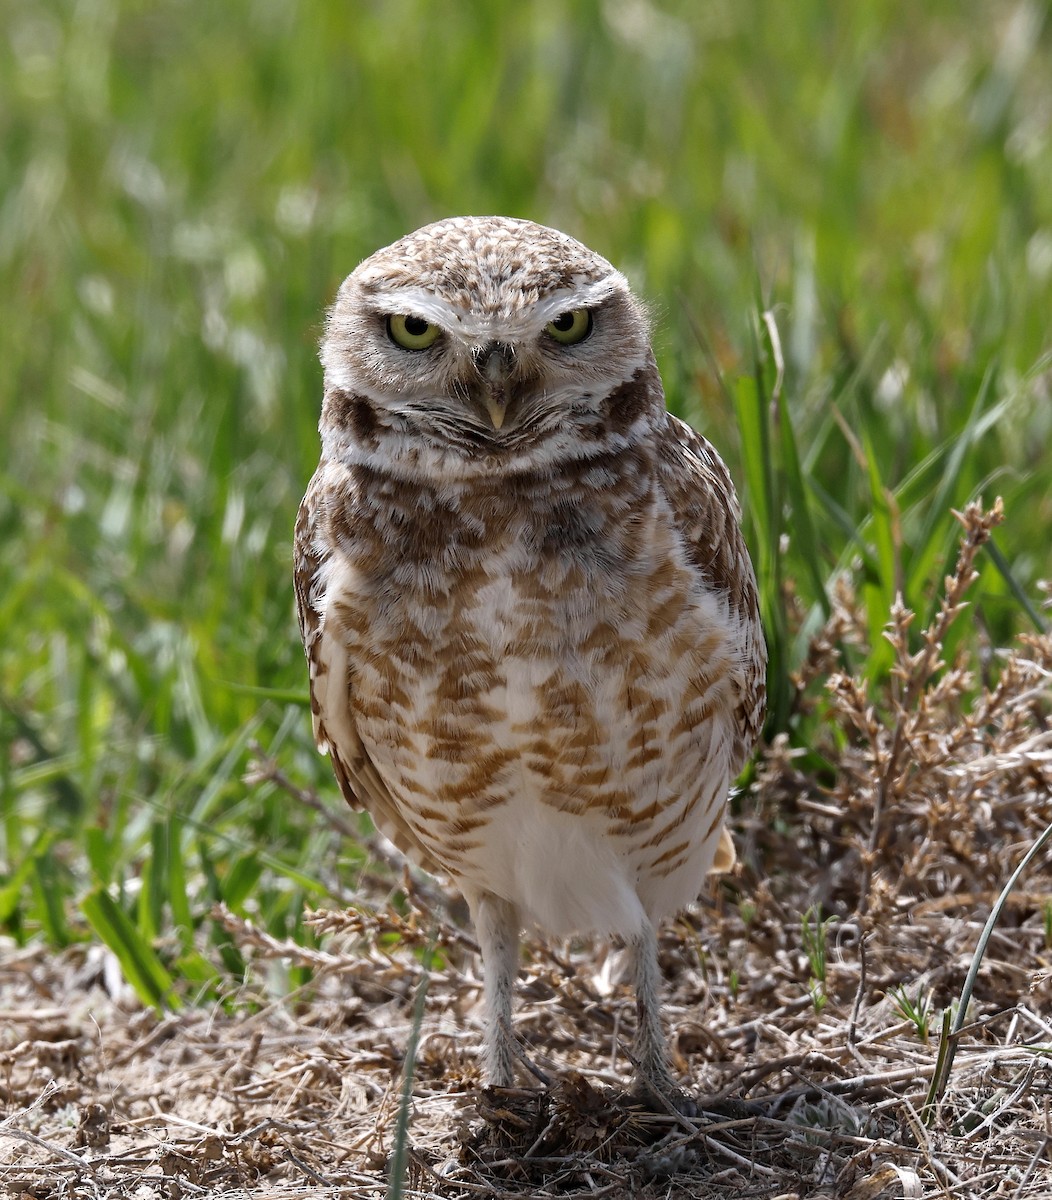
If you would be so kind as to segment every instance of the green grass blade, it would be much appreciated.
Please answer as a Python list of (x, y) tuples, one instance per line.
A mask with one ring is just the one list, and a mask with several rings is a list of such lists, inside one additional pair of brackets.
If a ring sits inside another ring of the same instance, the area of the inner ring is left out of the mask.
[(401, 1200), (405, 1194), (409, 1144), (408, 1135), (412, 1109), (412, 1090), (420, 1032), (422, 1025), (433, 957), (435, 938), (434, 931), (421, 960), (422, 975), (415, 993), (411, 1028), (403, 1066), (402, 1090), (395, 1130), (395, 1136), (390, 1163), (390, 1174), (387, 1200)]
[(238, 858), (223, 881), (223, 901), (233, 911), (240, 912), (247, 897), (252, 894), (263, 870), (263, 863), (255, 853), (250, 852)]
[(222, 981), (222, 975), (216, 966), (197, 951), (178, 956), (173, 965), (180, 978), (200, 986), (202, 995), (214, 994), (215, 985)]
[(1004, 580), (1014, 598), (1039, 633), (1046, 633), (1049, 629), (1049, 624), (1034, 604), (1017, 579), (1007, 559), (992, 537), (983, 548)]
[(746, 485), (745, 492), (748, 502), (745, 510), (757, 536), (757, 549), (761, 556), (761, 563), (765, 568), (771, 565), (778, 541), (773, 533), (772, 500), (770, 478), (770, 444), (765, 407), (754, 377), (744, 376), (738, 380), (733, 393), (737, 423), (739, 428), (742, 448), (742, 468)]
[(893, 498), (883, 481), (873, 440), (867, 431), (862, 439), (873, 514), (869, 526), (873, 537), (877, 569), (877, 576), (870, 576), (863, 590), (869, 626), (871, 652), (866, 671), (871, 680), (880, 676), (891, 662), (893, 651), (882, 634), (895, 597), (901, 589), (898, 520)]
[[(971, 457), (976, 437), (980, 435), (983, 415), (992, 393), (996, 372), (991, 364), (985, 373), (963, 430), (957, 431), (944, 447), (946, 454), (943, 470), (934, 491), (928, 490), (922, 501), (925, 510), (922, 523), (912, 539), (911, 563), (906, 582), (906, 595), (911, 599), (919, 596), (925, 584), (931, 577), (931, 569), (942, 547), (937, 531), (948, 528), (950, 508), (963, 504), (965, 497), (961, 495), (962, 476)], [(908, 478), (902, 490), (908, 486)]]
[(83, 842), (93, 881), (105, 887), (114, 880), (116, 846), (105, 830), (97, 826), (91, 826), (84, 830)]
[(64, 905), (66, 890), (50, 846), (33, 856), (32, 891), (35, 903), (35, 914), (50, 945), (61, 948), (68, 945), (72, 939), (69, 931)]
[(281, 688), (246, 685), (225, 680), (214, 680), (211, 685), (234, 694), (255, 697), (280, 705), (293, 705), (307, 709), (311, 707), (309, 688)]
[(774, 471), (769, 423), (769, 408), (762, 391), (762, 373), (758, 364), (755, 373), (739, 379), (734, 392), (735, 408), (740, 431), (748, 502), (746, 509), (748, 523), (754, 531), (753, 544), (762, 618), (768, 646), (768, 721), (773, 731), (784, 729), (788, 722), (790, 694), (789, 642), (783, 602), (780, 547), (781, 527), (775, 520)]
[(151, 823), (149, 855), (143, 864), (138, 902), (138, 927), (143, 940), (149, 944), (158, 938), (163, 927), (165, 902), (167, 897), (166, 874), (168, 854), (166, 844), (167, 822), (159, 819)]
[(99, 938), (111, 949), (117, 958), (126, 980), (144, 1004), (156, 1008), (179, 1008), (171, 977), (152, 947), (141, 935), (131, 920), (104, 888), (97, 888), (82, 899), (80, 909)]
[(32, 849), (24, 855), (6, 883), (0, 889), (0, 926), (11, 926), (15, 924), (23, 898), (25, 888), (34, 872), (37, 859), (47, 852), (57, 835), (45, 830), (39, 834)]
[(173, 925), (185, 952), (189, 954), (193, 946), (194, 923), (188, 896), (186, 868), (184, 858), (183, 835), (183, 823), (177, 814), (171, 814), (168, 820), (166, 844), (167, 856), (168, 899)]
[(976, 981), (992, 934), (1018, 881), (1031, 863), (1052, 839), (1052, 823), (1044, 829), (1024, 856), (1004, 886), (992, 908), (978, 940), (958, 1001), (957, 1010), (950, 1033), (950, 1044), (946, 1055), (942, 1074), (938, 1077), (938, 1087), (935, 1091), (937, 1097), (941, 1098), (950, 1075), (957, 1048), (957, 1039), (967, 1020), (967, 1013)]
[(779, 395), (777, 408), (782, 460), (792, 517), (792, 535), (796, 541), (795, 561), (803, 565), (810, 579), (814, 598), (826, 618), (831, 614), (832, 608), (826, 588), (826, 576), (823, 570), (823, 557), (818, 541), (811, 511), (810, 490), (803, 475), (793, 426), (784, 395)]

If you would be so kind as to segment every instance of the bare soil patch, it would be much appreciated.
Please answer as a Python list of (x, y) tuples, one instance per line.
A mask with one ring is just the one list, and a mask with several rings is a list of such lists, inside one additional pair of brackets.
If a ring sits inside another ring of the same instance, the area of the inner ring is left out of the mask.
[[(965, 1030), (945, 1095), (925, 1110), (940, 1038), (934, 1015), (926, 1040), (887, 994), (900, 983), (915, 995), (930, 990), (933, 1015), (950, 1003), (966, 972), (981, 922), (954, 912), (902, 913), (871, 962), (860, 1013), (849, 1038), (859, 981), (856, 931), (846, 922), (832, 932), (822, 1005), (808, 992), (809, 964), (800, 948), (799, 919), (760, 885), (756, 910), (747, 926), (734, 908), (689, 914), (664, 932), (663, 955), (680, 1067), (700, 1091), (703, 1113), (696, 1119), (646, 1111), (624, 1093), (633, 1005), (603, 947), (530, 945), (520, 987), (519, 1031), (553, 1087), (479, 1093), (476, 1063), (480, 991), (475, 958), (456, 927), (423, 917), (325, 915), (329, 928), (344, 926), (325, 955), (278, 944), (230, 919), (263, 978), (270, 955), (303, 956), (318, 972), (309, 990), (248, 1012), (193, 1008), (161, 1016), (134, 1006), (103, 952), (78, 950), (60, 956), (7, 950), (2, 971), (0, 1183), (20, 1200), (31, 1197), (384, 1196), (396, 1136), (405, 1053), (413, 1032), (414, 992), (427, 976), (409, 1121), (408, 1195), (446, 1197), (599, 1195), (653, 1197), (1048, 1195), (1052, 1171), (1050, 990), (1043, 924), (1030, 916), (999, 932), (987, 957), (976, 1018)], [(425, 973), (419, 957), (438, 929), (437, 963)]]

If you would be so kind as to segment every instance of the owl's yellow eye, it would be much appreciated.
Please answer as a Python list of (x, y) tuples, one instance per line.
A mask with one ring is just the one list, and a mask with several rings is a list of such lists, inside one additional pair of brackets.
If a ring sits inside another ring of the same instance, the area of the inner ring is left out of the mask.
[(419, 317), (410, 315), (390, 315), (387, 319), (387, 334), (399, 346), (407, 350), (422, 350), (431, 346), (437, 339), (441, 331), (439, 327)]
[(558, 342), (564, 345), (572, 345), (580, 342), (587, 338), (592, 331), (593, 324), (591, 311), (583, 308), (566, 312), (561, 314), (546, 325), (546, 332)]

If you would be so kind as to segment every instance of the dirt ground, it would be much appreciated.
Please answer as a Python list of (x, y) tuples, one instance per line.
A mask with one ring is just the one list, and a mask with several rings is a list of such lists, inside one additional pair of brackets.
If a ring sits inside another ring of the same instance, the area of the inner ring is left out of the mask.
[[(272, 958), (296, 958), (316, 971), (310, 989), (251, 1011), (252, 994), (232, 1016), (218, 1007), (158, 1015), (136, 1006), (104, 951), (78, 949), (59, 956), (5, 946), (0, 971), (0, 1185), (20, 1200), (66, 1197), (384, 1197), (398, 1133), (405, 1051), (414, 1034), (414, 1000), (426, 979), (409, 1113), (405, 1196), (450, 1198), (503, 1196), (790, 1197), (1049, 1196), (1052, 1192), (1052, 1003), (1045, 929), (1025, 919), (995, 937), (981, 972), (980, 1016), (965, 1028), (943, 1097), (927, 1103), (939, 1043), (938, 1014), (967, 970), (981, 922), (935, 909), (904, 914), (873, 948), (860, 1000), (857, 931), (845, 923), (831, 930), (825, 981), (817, 992), (795, 917), (779, 925), (780, 902), (761, 887), (747, 925), (730, 906), (688, 914), (666, 929), (662, 946), (678, 1065), (704, 1100), (699, 1119), (649, 1112), (627, 1099), (624, 1053), (633, 1018), (630, 991), (617, 979), (618, 956), (590, 943), (552, 948), (531, 942), (520, 981), (518, 1030), (552, 1085), (502, 1093), (478, 1091), (479, 980), (468, 934), (427, 915), (320, 914), (332, 937), (325, 953), (278, 944), (231, 917), (226, 920), (263, 981)], [(887, 994), (915, 956), (911, 993), (931, 997), (927, 1038)], [(435, 959), (426, 973), (420, 959), (434, 945)]]

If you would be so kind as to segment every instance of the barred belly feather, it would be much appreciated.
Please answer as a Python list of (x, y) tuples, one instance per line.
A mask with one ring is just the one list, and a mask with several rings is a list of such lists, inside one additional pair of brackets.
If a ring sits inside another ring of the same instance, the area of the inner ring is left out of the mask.
[[(513, 540), (443, 570), (431, 558), (412, 581), (405, 556), (397, 558), (399, 578), (360, 571), (345, 557), (330, 558), (325, 578), (322, 653), (329, 678), (343, 676), (355, 705), (357, 734), (416, 842), (462, 886), (492, 889), (544, 930), (627, 934), (693, 900), (715, 858), (732, 764), (736, 632), (725, 602), (692, 580), (666, 513), (653, 513), (631, 540), (618, 536), (606, 547), (599, 529), (589, 555), (576, 556), (573, 547), (554, 548), (552, 563), (527, 563), (526, 529), (545, 528), (536, 504), (528, 519), (498, 521)], [(397, 513), (358, 537), (366, 544), (392, 542)], [(614, 590), (594, 570), (597, 560), (616, 564)], [(419, 510), (423, 500), (407, 485), (399, 506)]]

